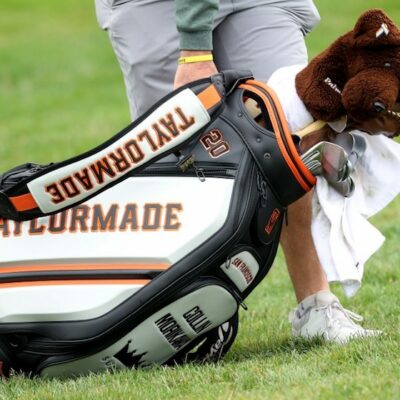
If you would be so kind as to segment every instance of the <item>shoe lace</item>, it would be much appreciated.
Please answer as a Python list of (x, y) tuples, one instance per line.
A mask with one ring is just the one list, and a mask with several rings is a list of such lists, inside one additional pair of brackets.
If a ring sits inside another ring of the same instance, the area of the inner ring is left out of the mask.
[(362, 316), (344, 308), (338, 303), (334, 302), (326, 306), (321, 307), (320, 310), (326, 310), (326, 316), (328, 325), (332, 326), (336, 324), (342, 327), (359, 328), (361, 327), (354, 322), (360, 322), (364, 320)]

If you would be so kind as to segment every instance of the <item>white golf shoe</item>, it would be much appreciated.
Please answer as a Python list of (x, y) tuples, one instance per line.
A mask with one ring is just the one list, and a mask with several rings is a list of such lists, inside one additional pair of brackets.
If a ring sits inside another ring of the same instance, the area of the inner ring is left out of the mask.
[(362, 338), (381, 335), (382, 331), (365, 329), (359, 325), (355, 323), (364, 320), (361, 316), (343, 308), (337, 297), (328, 291), (321, 291), (308, 297), (301, 302), (295, 310), (290, 313), (289, 320), (292, 324), (292, 332), (293, 336), (307, 338), (320, 337), (328, 341), (332, 341), (341, 344), (345, 344), (351, 339)]

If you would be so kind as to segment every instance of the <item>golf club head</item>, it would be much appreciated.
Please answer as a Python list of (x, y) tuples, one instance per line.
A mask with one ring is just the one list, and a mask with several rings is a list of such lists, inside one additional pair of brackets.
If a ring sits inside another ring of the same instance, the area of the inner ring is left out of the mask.
[(367, 145), (366, 141), (362, 136), (352, 133), (346, 132), (342, 132), (336, 135), (335, 143), (326, 142), (324, 141), (316, 144), (303, 154), (301, 158), (304, 163), (313, 175), (318, 175), (323, 176), (332, 187), (341, 194), (346, 197), (352, 196), (355, 188), (353, 180), (351, 179), (350, 175), (359, 159), (364, 155)]
[(349, 177), (351, 171), (351, 167), (349, 164), (348, 155), (344, 149), (340, 146), (333, 143), (328, 142), (324, 142), (321, 159), (322, 165), (322, 175), (330, 182), (338, 182), (343, 181)]
[(301, 157), (302, 160), (306, 165), (311, 162), (315, 160), (321, 162), (322, 153), (323, 151), (323, 147), (325, 142), (319, 142), (306, 151)]
[(340, 182), (330, 182), (329, 184), (339, 193), (345, 197), (349, 197), (354, 193), (355, 187), (354, 182), (351, 177), (349, 177), (345, 180)]
[(346, 132), (342, 132), (336, 136), (335, 141), (336, 144), (344, 148), (344, 149), (348, 155), (348, 158), (353, 168), (361, 157), (363, 156), (366, 150), (367, 145), (366, 141), (363, 137), (359, 135)]
[(347, 115), (344, 115), (339, 118), (333, 121), (331, 121), (327, 123), (335, 132), (339, 133), (343, 132), (346, 128), (347, 127), (348, 119)]
[[(328, 142), (320, 142), (311, 148), (301, 156), (303, 161), (312, 174), (322, 176), (327, 180), (328, 184), (344, 196), (349, 197), (354, 191), (354, 183), (350, 176), (352, 169), (352, 165), (348, 158), (348, 155), (344, 148), (336, 144)], [(344, 137), (343, 141), (347, 147), (352, 146), (353, 141), (353, 137)]]
[[(302, 155), (302, 160), (308, 168), (313, 167), (317, 174), (322, 175), (330, 181), (342, 181), (346, 179), (351, 171), (348, 159), (348, 155), (342, 147), (336, 144), (324, 141), (315, 145)], [(316, 170), (316, 162), (320, 162), (322, 170)]]
[(314, 160), (310, 162), (307, 165), (308, 168), (313, 175), (321, 175), (322, 171), (322, 165), (318, 160)]

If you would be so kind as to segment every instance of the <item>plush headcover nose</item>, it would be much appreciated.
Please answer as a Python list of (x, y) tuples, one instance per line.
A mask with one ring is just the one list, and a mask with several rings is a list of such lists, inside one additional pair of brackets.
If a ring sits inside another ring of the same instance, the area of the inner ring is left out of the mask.
[(381, 112), (392, 108), (398, 97), (399, 89), (399, 79), (392, 71), (381, 68), (371, 68), (361, 72), (347, 82), (342, 93), (342, 102), (348, 115), (354, 120), (359, 121), (376, 117)]

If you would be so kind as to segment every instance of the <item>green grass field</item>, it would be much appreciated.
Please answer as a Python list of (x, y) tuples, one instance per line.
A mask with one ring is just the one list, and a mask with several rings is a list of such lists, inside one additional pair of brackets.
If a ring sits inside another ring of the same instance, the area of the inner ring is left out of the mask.
[[(340, 287), (333, 287), (345, 306), (362, 314), (368, 327), (384, 329), (384, 337), (351, 343), (345, 346), (291, 340), (287, 313), (296, 303), (281, 254), (265, 280), (247, 301), (250, 310), (241, 313), (241, 327), (237, 341), (224, 361), (216, 365), (175, 367), (101, 374), (78, 379), (57, 380), (41, 379), (30, 380), (18, 375), (0, 384), (0, 399), (249, 399), (400, 399), (400, 393), (400, 254), (398, 241), (400, 236), (400, 201), (399, 198), (372, 220), (387, 238), (385, 244), (367, 265), (362, 288), (354, 298), (345, 300)], [(26, 161), (45, 162), (64, 159), (93, 146), (125, 126), (130, 121), (121, 74), (106, 35), (97, 26), (92, 2), (38, 0), (1, 0), (0, 25), (0, 171)], [(316, 54), (340, 34), (351, 28), (360, 12), (375, 6), (383, 8), (400, 24), (400, 10), (398, 0), (353, 0), (345, 3), (325, 0), (317, 0), (323, 21), (307, 39), (311, 57)]]

